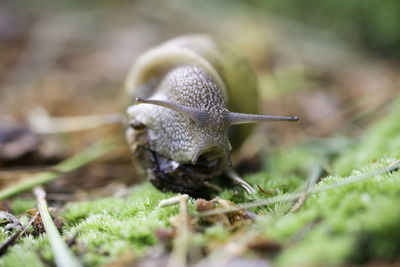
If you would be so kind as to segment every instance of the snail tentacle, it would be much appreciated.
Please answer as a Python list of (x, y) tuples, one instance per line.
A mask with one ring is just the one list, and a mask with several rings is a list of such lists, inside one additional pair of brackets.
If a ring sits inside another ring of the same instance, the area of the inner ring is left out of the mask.
[(151, 104), (161, 106), (176, 111), (200, 124), (202, 124), (208, 120), (208, 113), (198, 109), (181, 105), (170, 101), (164, 100), (145, 99), (141, 98), (136, 98), (136, 104)]
[(269, 121), (298, 121), (300, 117), (294, 116), (296, 117), (282, 116), (266, 115), (250, 114), (240, 113), (230, 112), (228, 116), (228, 120), (230, 125), (244, 124), (249, 123), (253, 123)]

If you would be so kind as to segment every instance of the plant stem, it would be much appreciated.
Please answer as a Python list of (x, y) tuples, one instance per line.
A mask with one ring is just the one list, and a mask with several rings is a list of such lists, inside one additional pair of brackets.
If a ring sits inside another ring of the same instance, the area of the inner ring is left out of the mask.
[(56, 165), (52, 169), (55, 171), (48, 171), (39, 173), (28, 179), (22, 181), (14, 185), (5, 188), (0, 191), (0, 200), (2, 200), (22, 192), (57, 179), (61, 177), (66, 173), (74, 170), (85, 165), (102, 156), (109, 152), (117, 147), (117, 145), (113, 137), (111, 137), (101, 140), (90, 146), (79, 153)]
[(170, 257), (167, 264), (167, 267), (183, 267), (187, 266), (187, 256), (189, 241), (190, 230), (189, 229), (190, 225), (190, 221), (188, 205), (188, 196), (187, 194), (179, 196), (180, 211), (179, 216), (179, 224), (177, 227), (177, 235), (174, 240), (173, 247)]
[[(269, 205), (275, 203), (282, 202), (286, 202), (298, 199), (305, 193), (302, 192), (297, 192), (279, 196), (278, 196), (258, 201), (248, 203), (244, 203), (231, 207), (209, 210), (199, 213), (195, 216), (201, 217), (232, 212), (238, 211), (240, 210), (259, 207)], [(400, 167), (400, 160), (396, 160), (388, 166), (382, 168), (375, 171), (357, 176), (353, 178), (347, 179), (341, 182), (330, 184), (322, 185), (314, 187), (309, 190), (309, 194), (314, 194), (320, 192), (329, 190), (341, 187), (358, 182), (378, 176), (385, 173), (390, 172)]]
[(78, 267), (82, 265), (79, 262), (68, 248), (61, 237), (58, 231), (48, 210), (46, 199), (46, 194), (42, 187), (37, 187), (34, 189), (34, 193), (37, 199), (39, 211), (50, 243), (53, 251), (56, 264), (59, 267)]
[(297, 212), (304, 204), (308, 196), (311, 189), (315, 184), (320, 177), (322, 172), (322, 164), (318, 162), (314, 165), (308, 178), (306, 184), (303, 195), (299, 198), (293, 207), (292, 206), (291, 212)]

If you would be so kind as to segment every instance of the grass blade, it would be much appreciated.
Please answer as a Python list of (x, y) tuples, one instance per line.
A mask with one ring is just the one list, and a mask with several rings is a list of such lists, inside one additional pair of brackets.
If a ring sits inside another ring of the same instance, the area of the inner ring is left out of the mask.
[(34, 189), (34, 193), (37, 199), (39, 212), (43, 222), (54, 256), (57, 267), (78, 267), (82, 265), (79, 262), (68, 248), (58, 231), (48, 210), (46, 199), (46, 194), (42, 187), (37, 187)]
[(79, 153), (56, 165), (52, 169), (55, 171), (48, 171), (39, 173), (28, 179), (22, 181), (14, 185), (5, 188), (0, 191), (0, 200), (2, 200), (22, 192), (57, 179), (61, 177), (66, 173), (74, 170), (85, 165), (102, 156), (113, 150), (119, 146), (113, 137), (109, 137), (109, 138), (99, 141), (85, 149)]
[[(297, 192), (295, 193), (291, 193), (280, 196), (270, 198), (258, 201), (246, 203), (239, 204), (233, 207), (214, 209), (198, 213), (196, 216), (201, 217), (219, 214), (233, 212), (245, 209), (254, 208), (268, 205), (280, 202), (286, 202), (295, 200), (301, 197), (305, 193), (301, 192)], [(370, 173), (363, 174), (353, 178), (349, 179), (336, 183), (318, 186), (312, 188), (308, 191), (311, 195), (320, 192), (330, 190), (366, 180), (394, 170), (400, 167), (400, 160), (396, 160), (388, 166), (382, 168), (377, 170)]]

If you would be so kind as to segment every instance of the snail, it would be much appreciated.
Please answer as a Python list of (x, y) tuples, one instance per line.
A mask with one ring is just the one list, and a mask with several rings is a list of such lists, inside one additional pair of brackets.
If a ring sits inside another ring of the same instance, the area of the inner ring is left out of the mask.
[[(203, 190), (213, 187), (212, 180), (226, 173), (232, 165), (230, 155), (232, 148), (237, 149), (251, 132), (252, 127), (251, 123), (266, 121), (297, 121), (298, 117), (258, 115), (257, 78), (249, 64), (234, 51), (228, 44), (207, 35), (188, 35), (172, 39), (142, 54), (129, 72), (125, 87), (130, 100), (135, 102), (126, 109), (131, 124), (126, 133), (126, 137), (135, 158), (144, 167), (152, 184), (162, 191), (172, 191), (196, 195)], [(234, 175), (233, 179), (246, 186), (244, 181)], [(240, 127), (230, 127), (238, 124), (248, 124)]]

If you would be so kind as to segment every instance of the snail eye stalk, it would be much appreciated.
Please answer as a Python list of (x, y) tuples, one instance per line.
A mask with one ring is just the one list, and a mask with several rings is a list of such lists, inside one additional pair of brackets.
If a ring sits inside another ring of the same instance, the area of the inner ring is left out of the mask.
[(201, 110), (194, 108), (181, 105), (170, 101), (149, 99), (136, 98), (136, 104), (151, 104), (164, 107), (175, 111), (191, 119), (197, 123), (202, 124), (206, 123), (209, 119), (209, 117), (207, 113)]
[(229, 114), (228, 120), (230, 125), (244, 124), (249, 123), (254, 123), (270, 121), (298, 121), (299, 117), (295, 116), (295, 117), (280, 116), (266, 115), (248, 114), (231, 112)]

